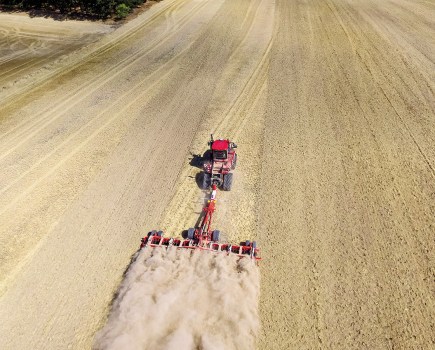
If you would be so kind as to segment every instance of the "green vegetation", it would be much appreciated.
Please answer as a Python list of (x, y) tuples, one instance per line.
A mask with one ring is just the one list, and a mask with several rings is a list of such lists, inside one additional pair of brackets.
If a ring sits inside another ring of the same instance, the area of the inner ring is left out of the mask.
[(126, 5), (123, 2), (116, 7), (116, 17), (120, 19), (127, 17), (131, 9)]
[(131, 9), (146, 2), (146, 0), (0, 0), (0, 6), (5, 9), (17, 9), (29, 11), (34, 10), (44, 10), (48, 12), (57, 12), (64, 15), (72, 15), (70, 14), (100, 18), (107, 18), (114, 15), (118, 18), (125, 18), (131, 11)]

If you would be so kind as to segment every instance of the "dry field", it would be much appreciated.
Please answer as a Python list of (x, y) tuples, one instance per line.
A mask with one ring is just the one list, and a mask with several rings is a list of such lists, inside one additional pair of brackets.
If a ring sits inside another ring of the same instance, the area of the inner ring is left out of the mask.
[(98, 23), (57, 22), (0, 13), (0, 336), (2, 349), (90, 349), (96, 332), (105, 324), (112, 298), (146, 229), (161, 228), (175, 236), (194, 223), (206, 195), (196, 185), (197, 168), (188, 165), (193, 154), (203, 153), (210, 133), (235, 140), (240, 148), (233, 192), (219, 193), (217, 224), (228, 240), (257, 239), (262, 246), (259, 349), (431, 349), (435, 342), (435, 1), (419, 0), (164, 0), (117, 30)]
[(23, 93), (18, 90), (24, 86), (36, 86), (39, 82), (38, 77), (46, 79), (55, 72), (57, 68), (64, 69), (68, 62), (63, 62), (71, 58), (70, 54), (76, 51), (76, 56), (85, 45), (96, 41), (103, 34), (113, 31), (110, 26), (95, 22), (66, 21), (62, 22), (39, 17), (31, 18), (23, 14), (1, 14), (0, 27), (0, 89), (2, 101), (6, 100), (6, 95), (15, 92)]

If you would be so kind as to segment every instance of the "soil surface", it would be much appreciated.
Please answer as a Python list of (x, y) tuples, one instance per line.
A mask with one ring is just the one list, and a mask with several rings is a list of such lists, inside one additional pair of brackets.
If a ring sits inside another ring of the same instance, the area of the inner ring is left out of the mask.
[(169, 235), (179, 236), (182, 230), (194, 225), (207, 194), (197, 187), (199, 168), (191, 165), (193, 156), (205, 152), (210, 132), (239, 144), (233, 191), (219, 192), (216, 225), (228, 241), (257, 240), (262, 248), (259, 349), (431, 349), (435, 343), (435, 3), (421, 0), (360, 1), (354, 0), (164, 0), (116, 30), (100, 23), (66, 22), (8, 14), (0, 14), (0, 333), (3, 349), (86, 349), (92, 346), (96, 332), (105, 324), (112, 299), (146, 230), (161, 228)]
[(69, 21), (60, 21), (40, 17), (32, 18), (23, 13), (6, 14), (2, 13), (0, 19), (0, 91), (2, 100), (5, 101), (4, 97), (12, 90), (18, 95), (23, 92), (18, 90), (24, 86), (37, 84), (36, 76), (42, 76), (46, 79), (48, 74), (53, 72), (57, 66), (64, 70), (68, 54), (75, 52), (79, 56), (80, 49), (90, 43), (98, 40), (104, 34), (113, 31), (112, 27), (101, 22)]

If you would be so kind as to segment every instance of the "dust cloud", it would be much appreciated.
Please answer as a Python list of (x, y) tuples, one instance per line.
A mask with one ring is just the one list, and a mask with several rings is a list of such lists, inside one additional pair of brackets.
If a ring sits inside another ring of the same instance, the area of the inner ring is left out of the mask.
[(255, 347), (256, 335), (259, 329), (258, 302), (260, 281), (258, 267), (249, 259), (202, 251), (192, 251), (173, 248), (169, 249), (159, 249), (145, 248), (139, 254), (128, 270), (116, 297), (107, 324), (97, 335), (93, 349), (154, 349), (186, 350), (197, 349), (211, 350), (220, 349), (251, 349)]

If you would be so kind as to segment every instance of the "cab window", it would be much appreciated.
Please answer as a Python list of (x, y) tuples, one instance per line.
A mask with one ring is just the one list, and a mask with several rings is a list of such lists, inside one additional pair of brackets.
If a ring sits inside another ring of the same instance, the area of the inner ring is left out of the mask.
[(227, 157), (227, 151), (225, 150), (221, 150), (223, 151), (213, 151), (213, 155), (214, 159), (226, 159)]

